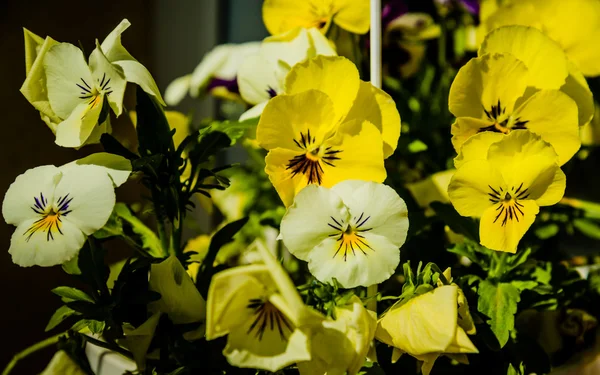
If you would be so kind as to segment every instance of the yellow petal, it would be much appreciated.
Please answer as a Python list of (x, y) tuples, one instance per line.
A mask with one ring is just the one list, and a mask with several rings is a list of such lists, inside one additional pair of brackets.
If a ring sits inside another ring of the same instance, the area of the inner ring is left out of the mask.
[(559, 89), (576, 102), (578, 107), (578, 111), (579, 125), (582, 126), (590, 122), (593, 118), (595, 109), (593, 95), (589, 87), (585, 78), (581, 72), (573, 62), (569, 61), (568, 63), (569, 71), (569, 75), (566, 80), (566, 83)]
[(413, 298), (401, 306), (390, 308), (378, 322), (376, 338), (405, 352), (415, 356), (431, 353), (442, 352), (453, 342), (457, 327), (457, 285), (447, 285)]
[(333, 2), (335, 15), (333, 19), (334, 23), (341, 27), (341, 28), (356, 34), (365, 34), (369, 31), (370, 25), (370, 4), (368, 0), (334, 0)]
[(500, 106), (503, 113), (495, 116), (499, 122), (511, 113), (518, 98), (522, 96), (530, 80), (530, 73), (524, 63), (513, 56), (499, 51), (492, 52), (470, 60), (464, 67), (460, 69), (450, 89), (449, 102), (450, 111), (457, 117), (471, 117), (483, 119), (488, 119), (494, 111), (493, 107)]
[(145, 369), (146, 359), (146, 355), (155, 333), (156, 328), (158, 325), (161, 313), (155, 313), (142, 324), (136, 328), (126, 326), (124, 329), (126, 345), (131, 352), (137, 365), (138, 369), (142, 370)]
[(500, 251), (512, 253), (516, 253), (518, 243), (534, 221), (539, 209), (538, 205), (533, 200), (520, 200), (518, 206), (512, 204), (505, 206), (502, 202), (490, 207), (483, 213), (480, 223), (480, 240), (482, 245), (490, 249)]
[(513, 25), (501, 27), (492, 31), (487, 35), (478, 52), (479, 56), (489, 53), (509, 53), (525, 64), (529, 72), (529, 84), (540, 89), (558, 89), (563, 85), (568, 74), (567, 58), (561, 47), (555, 42), (539, 30), (531, 27)]
[[(472, 137), (478, 134), (483, 129), (490, 127), (494, 123), (489, 120), (482, 120), (470, 117), (458, 117), (451, 127), (452, 140), (451, 140), (455, 150), (461, 155), (463, 145)], [(477, 150), (473, 150), (477, 153)]]
[(263, 148), (270, 150), (278, 147), (299, 152), (303, 149), (298, 145), (300, 144), (310, 147), (318, 147), (330, 132), (335, 124), (334, 113), (334, 107), (330, 98), (322, 92), (314, 90), (309, 90), (293, 95), (280, 95), (269, 101), (262, 114), (257, 129), (257, 140)]
[(457, 169), (469, 161), (478, 160), (486, 160), (490, 146), (495, 143), (501, 141), (505, 135), (501, 133), (493, 132), (482, 132), (470, 137), (462, 146), (458, 155), (454, 160), (454, 165)]
[(539, 135), (547, 142), (553, 146), (558, 156), (560, 166), (565, 163), (579, 150), (581, 143), (579, 135), (578, 116), (577, 104), (565, 94), (559, 91), (551, 90), (543, 90), (533, 95), (514, 112), (513, 117), (519, 121), (527, 121), (526, 128)]
[(38, 55), (38, 50), (40, 50), (43, 43), (44, 43), (44, 39), (25, 28), (23, 28), (24, 35), (25, 49), (26, 75), (29, 75), (32, 66)]
[(296, 195), (304, 188), (308, 185), (308, 180), (303, 173), (293, 174), (287, 168), (288, 163), (298, 157), (303, 155), (299, 152), (288, 150), (281, 148), (276, 148), (269, 151), (265, 159), (266, 166), (265, 171), (286, 208), (292, 204)]
[(383, 182), (387, 176), (383, 160), (383, 144), (381, 135), (375, 126), (367, 121), (361, 123), (357, 121), (352, 121), (343, 124), (335, 137), (327, 141), (325, 146), (337, 150), (341, 150), (335, 155), (340, 159), (332, 161), (333, 166), (323, 162), (323, 180), (321, 185), (327, 187), (331, 187), (339, 182), (350, 179), (368, 181)]
[(357, 96), (360, 84), (359, 73), (355, 65), (347, 58), (335, 56), (317, 56), (316, 58), (310, 59), (296, 65), (292, 69), (286, 77), (285, 90), (287, 94), (294, 94), (313, 89), (318, 90), (324, 93), (332, 100), (335, 113), (335, 120), (337, 121), (346, 116), (350, 110)]
[(313, 1), (281, 0), (265, 0), (262, 9), (263, 20), (266, 27), (270, 34), (274, 35), (283, 33), (298, 27), (308, 28), (313, 27), (321, 28), (323, 22), (327, 23), (328, 19), (322, 21), (318, 14), (313, 13)]
[(552, 146), (545, 142), (537, 135), (526, 130), (515, 130), (502, 140), (490, 146), (488, 154), (488, 160), (503, 176), (506, 186), (501, 188), (505, 190), (499, 194), (501, 198), (506, 194), (526, 199), (540, 200), (539, 204), (548, 205), (557, 203), (564, 194), (565, 178), (557, 163), (557, 156)]
[[(470, 313), (469, 305), (465, 295), (463, 291), (459, 287), (458, 292), (458, 325), (468, 334), (472, 335), (476, 333), (476, 328), (474, 322)], [(450, 278), (446, 277), (448, 280)]]
[(76, 106), (68, 118), (60, 123), (57, 128), (56, 135), (56, 144), (65, 147), (80, 147), (85, 144), (95, 128), (98, 126), (98, 119), (103, 106), (103, 101), (104, 95), (98, 95), (91, 103), (83, 102)]
[(50, 362), (44, 370), (40, 375), (53, 375), (57, 374), (66, 375), (85, 375), (86, 373), (71, 358), (64, 350), (60, 350), (54, 354)]
[(206, 304), (195, 285), (180, 262), (174, 255), (159, 263), (151, 266), (149, 282), (149, 288), (161, 294), (161, 299), (150, 304), (149, 309), (154, 312), (162, 312), (168, 314), (170, 319), (176, 324), (184, 324), (198, 322), (204, 320), (206, 315)]
[(358, 94), (350, 111), (344, 121), (349, 121), (354, 119), (361, 120), (367, 120), (376, 126), (381, 133), (384, 144), (384, 159), (392, 155), (396, 148), (400, 134), (401, 126), (400, 115), (393, 100), (388, 94), (372, 85), (372, 83), (361, 81)]
[(462, 327), (458, 326), (457, 329), (456, 334), (452, 343), (448, 347), (445, 351), (445, 353), (455, 353), (459, 354), (472, 353), (478, 353), (478, 350), (471, 341)]
[(482, 160), (473, 160), (462, 165), (455, 173), (448, 187), (448, 194), (453, 205), (461, 216), (480, 217), (493, 203), (490, 199), (490, 195), (495, 193), (492, 189), (498, 191), (499, 187), (506, 187), (503, 178), (499, 171), (495, 168), (488, 161)]

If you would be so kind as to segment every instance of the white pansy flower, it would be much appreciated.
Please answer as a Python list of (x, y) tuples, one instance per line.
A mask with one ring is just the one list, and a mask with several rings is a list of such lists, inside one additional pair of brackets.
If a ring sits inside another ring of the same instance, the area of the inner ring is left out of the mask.
[(226, 96), (218, 91), (224, 91), (233, 93), (237, 93), (237, 86), (236, 79), (238, 72), (240, 66), (247, 57), (256, 53), (260, 44), (259, 42), (250, 42), (239, 44), (226, 44), (217, 46), (206, 54), (198, 66), (194, 69), (193, 73), (175, 79), (167, 88), (165, 94), (165, 99), (168, 105), (174, 106), (180, 103), (188, 92), (191, 97), (196, 98), (206, 91), (216, 91), (217, 96)]
[(383, 184), (354, 180), (346, 180), (329, 189), (311, 184), (298, 193), (293, 204), (288, 210), (281, 223), (281, 236), (284, 243), (291, 253), (300, 259), (307, 261), (310, 272), (321, 282), (331, 282), (334, 277), (346, 288), (371, 285), (383, 282), (392, 275), (400, 261), (400, 247), (405, 242), (409, 225), (406, 204), (393, 189)]
[(297, 28), (285, 33), (265, 38), (260, 45), (260, 50), (254, 55), (247, 57), (240, 66), (237, 80), (241, 96), (247, 102), (255, 106), (241, 116), (240, 121), (259, 116), (270, 98), (285, 92), (285, 77), (294, 65), (302, 61), (321, 55), (333, 56), (337, 54), (335, 49), (326, 37), (317, 28)]
[(87, 237), (104, 226), (112, 212), (115, 202), (114, 186), (124, 181), (122, 174), (115, 174), (115, 183), (106, 167), (88, 164), (68, 164), (61, 167), (49, 165), (32, 168), (16, 178), (7, 191), (2, 206), (2, 213), (6, 222), (17, 227), (11, 238), (11, 245), (9, 249), (13, 262), (21, 266), (51, 266), (63, 263), (74, 257), (80, 250)]

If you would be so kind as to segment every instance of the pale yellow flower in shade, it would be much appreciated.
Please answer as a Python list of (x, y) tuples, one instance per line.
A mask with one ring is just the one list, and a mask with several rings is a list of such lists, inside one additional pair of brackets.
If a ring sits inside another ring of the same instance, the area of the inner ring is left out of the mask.
[(367, 310), (363, 305), (362, 301), (354, 295), (345, 305), (334, 307), (335, 320), (331, 319), (323, 320), (321, 326), (315, 328), (311, 339), (312, 361), (297, 363), (298, 369), (301, 375), (349, 374), (347, 375), (356, 375), (364, 364), (374, 338), (377, 322), (375, 312)]
[(394, 272), (400, 260), (400, 248), (406, 239), (409, 223), (406, 205), (393, 189), (383, 184), (354, 180), (346, 180), (334, 186), (330, 189), (313, 185), (307, 187), (300, 192), (282, 220), (281, 227), (281, 238), (290, 252), (300, 259), (308, 262), (309, 271), (321, 282), (330, 282), (334, 278), (345, 288), (378, 284), (388, 279)]
[(259, 116), (270, 98), (285, 92), (285, 77), (294, 65), (309, 58), (313, 58), (319, 55), (331, 56), (336, 55), (335, 47), (330, 43), (328, 39), (315, 28), (306, 29), (298, 27), (286, 33), (265, 38), (261, 44), (258, 53), (247, 57), (241, 63), (237, 77), (237, 81), (242, 98), (248, 103), (254, 106), (240, 117), (240, 121)]
[(200, 235), (189, 240), (185, 245), (184, 252), (195, 252), (196, 254), (191, 255), (190, 259), (191, 263), (188, 264), (187, 271), (188, 274), (195, 283), (200, 265), (202, 261), (207, 254), (211, 239), (211, 236), (207, 235)]
[(478, 56), (493, 53), (510, 54), (520, 61), (524, 63), (530, 76), (528, 85), (540, 89), (556, 89), (566, 94), (577, 103), (579, 124), (584, 125), (590, 121), (594, 113), (593, 95), (583, 75), (575, 63), (570, 61), (557, 43), (537, 29), (530, 27), (517, 25), (500, 27), (490, 32), (481, 45), (478, 52)]
[(246, 58), (255, 54), (259, 51), (260, 42), (250, 42), (238, 44), (225, 44), (217, 46), (207, 53), (191, 74), (177, 78), (169, 84), (165, 92), (165, 99), (168, 105), (174, 106), (180, 103), (188, 94), (193, 98), (197, 98), (207, 93), (226, 99), (239, 99), (237, 91), (237, 86), (236, 79), (240, 66)]
[(2, 206), (2, 213), (6, 222), (17, 227), (11, 238), (11, 244), (9, 249), (13, 262), (23, 267), (36, 265), (43, 266), (54, 266), (68, 261), (78, 254), (87, 237), (104, 226), (111, 214), (115, 203), (114, 181), (104, 167), (93, 165), (66, 165), (62, 167), (47, 165), (31, 169), (19, 176), (8, 188)]
[(128, 324), (124, 325), (123, 329), (125, 337), (124, 340), (125, 346), (129, 349), (133, 356), (133, 358), (136, 363), (138, 370), (144, 370), (146, 367), (146, 358), (148, 350), (155, 334), (156, 329), (160, 320), (161, 314), (160, 312), (156, 312), (149, 317), (146, 321), (136, 328)]
[(206, 303), (200, 294), (193, 281), (177, 258), (173, 255), (159, 263), (151, 265), (149, 281), (149, 289), (154, 291), (162, 295), (160, 299), (149, 304), (148, 309), (153, 313), (166, 313), (174, 324), (183, 324), (199, 322), (204, 320), (206, 316)]
[[(379, 341), (394, 347), (392, 362), (396, 362), (402, 354), (406, 353), (423, 362), (421, 370), (424, 375), (429, 375), (436, 360), (439, 356), (445, 355), (462, 363), (469, 363), (466, 354), (479, 352), (469, 338), (466, 330), (473, 326), (472, 321), (462, 322), (459, 318), (460, 288), (453, 284), (438, 287), (429, 292), (395, 304), (382, 315), (378, 321), (376, 337)], [(467, 303), (463, 299), (463, 306)]]
[(447, 191), (449, 183), (455, 171), (454, 169), (447, 170), (435, 173), (421, 181), (406, 184), (406, 188), (408, 189), (415, 200), (420, 207), (426, 210), (426, 214), (431, 215), (435, 213), (429, 208), (431, 202), (450, 203)]
[(263, 20), (268, 31), (274, 35), (286, 32), (297, 27), (311, 28), (316, 26), (323, 34), (328, 31), (332, 23), (343, 29), (356, 34), (364, 34), (368, 32), (370, 27), (370, 7), (369, 0), (305, 0), (301, 1), (293, 0), (265, 0), (262, 7)]
[[(500, 26), (511, 25), (522, 25), (534, 27), (542, 31), (562, 47), (571, 61), (587, 76), (596, 76), (600, 74), (600, 52), (595, 48), (589, 48), (595, 44), (600, 36), (600, 2), (593, 0), (512, 0), (499, 7), (487, 5), (489, 9), (482, 18), (482, 34)], [(492, 4), (496, 1), (488, 1)]]
[(577, 105), (570, 97), (561, 91), (552, 89), (532, 90), (531, 85), (535, 84), (531, 74), (536, 75), (524, 62), (507, 53), (491, 53), (472, 59), (460, 69), (450, 89), (449, 102), (450, 111), (458, 118), (452, 126), (452, 142), (458, 153), (470, 137), (482, 132), (492, 132), (507, 134), (515, 130), (527, 129), (539, 135), (553, 146), (559, 156), (560, 165), (565, 163), (576, 153), (580, 146)]
[(354, 179), (381, 182), (386, 178), (383, 159), (391, 155), (396, 147), (400, 133), (400, 117), (393, 101), (389, 96), (369, 83), (360, 81), (356, 67), (348, 60), (342, 57), (319, 56), (294, 66), (286, 78), (286, 94), (277, 96), (269, 101), (262, 114), (257, 129), (257, 140), (261, 146), (269, 151), (266, 160), (266, 172), (285, 205), (289, 206), (297, 193), (307, 185), (314, 184), (330, 187), (343, 180)]
[(58, 374), (65, 375), (87, 375), (70, 357), (64, 350), (61, 350), (56, 352), (47, 366), (44, 370), (40, 375), (54, 375)]
[(304, 305), (295, 287), (289, 277), (266, 248), (259, 243), (258, 248), (265, 264), (241, 266), (217, 273), (212, 279), (208, 293), (206, 339), (211, 340), (227, 335), (227, 344), (223, 352), (229, 363), (235, 366), (261, 369), (274, 372), (297, 362), (311, 360), (309, 336), (303, 329), (308, 326), (320, 324), (324, 317)]
[(559, 166), (558, 157), (553, 147), (538, 136), (528, 130), (515, 130), (506, 136), (484, 133), (478, 135), (466, 142), (455, 164), (458, 168), (449, 185), (448, 192), (452, 204), (461, 216), (480, 217), (480, 241), (482, 245), (493, 250), (515, 253), (519, 242), (534, 221), (540, 206), (546, 206), (558, 203), (563, 196), (566, 184), (566, 178)]

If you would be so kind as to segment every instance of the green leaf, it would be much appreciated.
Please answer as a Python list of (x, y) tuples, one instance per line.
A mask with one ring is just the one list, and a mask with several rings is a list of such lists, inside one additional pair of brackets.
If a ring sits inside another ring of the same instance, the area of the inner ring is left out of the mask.
[(251, 132), (255, 132), (258, 122), (258, 118), (254, 118), (242, 122), (236, 121), (229, 121), (215, 122), (211, 123), (209, 128), (211, 132), (221, 132), (225, 134), (229, 137), (231, 141), (230, 145), (234, 145), (236, 141)]
[(65, 305), (63, 305), (56, 310), (50, 319), (45, 329), (45, 333), (53, 329), (69, 317), (78, 313), (74, 310)]
[(559, 226), (555, 223), (550, 223), (550, 224), (540, 227), (535, 230), (535, 235), (539, 238), (543, 240), (553, 237), (558, 234), (559, 230)]
[(577, 229), (583, 234), (588, 237), (596, 240), (600, 240), (600, 225), (591, 220), (584, 218), (578, 218), (573, 220), (573, 226)]
[(123, 226), (122, 221), (117, 214), (114, 209), (106, 224), (99, 230), (93, 234), (95, 238), (101, 239), (108, 238), (116, 236), (120, 236), (123, 235)]
[(433, 202), (429, 205), (443, 221), (455, 232), (464, 235), (475, 242), (479, 244), (479, 226), (477, 222), (471, 218), (463, 217), (456, 211), (452, 205), (439, 202)]
[(488, 280), (479, 283), (478, 296), (479, 294), (478, 305), (478, 311), (490, 318), (487, 322), (502, 347), (506, 344), (509, 338), (510, 331), (514, 329), (514, 316), (517, 311), (517, 305), (520, 300), (520, 294), (518, 289), (510, 283), (500, 283), (496, 285)]
[(141, 246), (148, 251), (149, 255), (155, 258), (163, 258), (167, 256), (166, 251), (162, 246), (160, 240), (156, 234), (142, 222), (142, 221), (132, 214), (128, 207), (123, 203), (116, 203), (114, 210), (117, 216), (129, 224), (134, 233), (136, 233), (141, 238)]
[(52, 289), (52, 293), (53, 293), (63, 298), (63, 302), (80, 301), (84, 301), (92, 303), (95, 303), (94, 299), (93, 299), (86, 293), (78, 289), (70, 287), (65, 286), (61, 286), (56, 288)]
[(73, 257), (73, 258), (66, 262), (61, 265), (64, 272), (65, 272), (70, 275), (81, 275), (81, 270), (79, 269), (78, 262), (78, 255), (77, 255)]
[(199, 269), (197, 279), (197, 284), (202, 295), (206, 300), (210, 281), (214, 273), (213, 264), (220, 249), (225, 245), (233, 241), (233, 237), (241, 230), (244, 225), (248, 222), (249, 218), (246, 217), (239, 220), (231, 222), (226, 225), (213, 235), (208, 251)]
[(511, 284), (516, 287), (519, 291), (520, 292), (524, 290), (532, 290), (538, 286), (539, 285), (537, 282), (529, 280), (515, 280), (511, 281)]
[(196, 165), (204, 163), (208, 161), (210, 156), (214, 155), (219, 151), (230, 146), (231, 144), (231, 140), (225, 133), (218, 131), (211, 131), (209, 132), (205, 131), (200, 136), (200, 140), (188, 154), (189, 159)]
[(509, 364), (507, 375), (523, 375), (525, 370), (523, 364), (521, 363), (518, 369), (515, 369), (512, 364)]
[(100, 292), (100, 295), (104, 295), (108, 297), (110, 293), (106, 285), (109, 275), (109, 267), (104, 263), (105, 251), (98, 241), (92, 237), (89, 237), (83, 248), (80, 250), (78, 258), (78, 265), (81, 272), (81, 279), (92, 287), (93, 292)]
[(136, 95), (137, 103), (136, 107), (137, 119), (136, 127), (138, 139), (138, 151), (141, 156), (148, 156), (158, 154), (169, 155), (174, 151), (174, 147), (171, 130), (162, 108), (155, 100), (155, 99), (146, 93), (139, 87), (137, 87)]
[(90, 320), (88, 326), (88, 327), (92, 333), (98, 335), (102, 334), (103, 331), (106, 325), (107, 324), (103, 321), (94, 320)]

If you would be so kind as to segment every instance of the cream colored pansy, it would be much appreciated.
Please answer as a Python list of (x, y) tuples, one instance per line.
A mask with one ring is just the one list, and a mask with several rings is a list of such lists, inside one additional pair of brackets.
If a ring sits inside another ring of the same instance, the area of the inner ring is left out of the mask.
[(105, 171), (111, 178), (115, 187), (120, 186), (127, 181), (132, 171), (132, 166), (129, 160), (121, 156), (104, 152), (95, 153), (62, 166), (61, 169), (65, 170), (70, 167), (80, 165), (93, 165), (103, 167)]
[(577, 103), (579, 124), (584, 125), (590, 121), (594, 113), (593, 95), (583, 75), (575, 63), (569, 60), (559, 44), (535, 28), (517, 25), (500, 27), (490, 32), (481, 45), (478, 52), (478, 56), (493, 53), (510, 54), (520, 61), (524, 63), (528, 70), (530, 76), (528, 85), (538, 89), (556, 89), (566, 94)]
[(294, 65), (309, 58), (313, 58), (318, 55), (336, 55), (335, 49), (326, 37), (315, 28), (306, 29), (302, 28), (296, 28), (286, 33), (266, 38), (261, 44), (258, 53), (247, 57), (240, 66), (237, 78), (240, 93), (243, 99), (254, 106), (240, 117), (240, 121), (259, 116), (269, 99), (285, 91), (285, 77)]
[(17, 178), (9, 188), (3, 201), (2, 212), (6, 223), (18, 226), (12, 236), (9, 252), (12, 256), (13, 262), (21, 266), (50, 266), (63, 263), (74, 257), (80, 250), (88, 236), (104, 226), (112, 212), (115, 202), (114, 183), (106, 169), (95, 165), (68, 165), (58, 168), (51, 165), (47, 165), (28, 170)]
[(166, 103), (172, 106), (179, 104), (185, 97), (188, 93), (192, 98), (196, 98), (205, 92), (209, 92), (214, 95), (230, 99), (237, 95), (238, 91), (236, 79), (240, 66), (247, 57), (255, 54), (259, 51), (260, 42), (250, 42), (239, 44), (229, 44), (219, 45), (206, 54), (198, 66), (194, 69), (193, 73), (175, 79), (167, 88), (165, 94)]
[(341, 181), (348, 179), (382, 182), (386, 175), (382, 160), (394, 153), (400, 133), (400, 118), (394, 102), (387, 94), (368, 83), (360, 80), (356, 67), (345, 57), (319, 56), (294, 66), (286, 78), (286, 93), (270, 100), (261, 115), (257, 130), (257, 142), (268, 151), (265, 170), (285, 205), (289, 206), (298, 192), (308, 185), (314, 184), (330, 187)]
[(448, 191), (451, 202), (461, 216), (480, 217), (480, 240), (482, 245), (494, 250), (515, 253), (520, 240), (534, 221), (540, 206), (546, 206), (558, 203), (563, 196), (566, 184), (566, 178), (559, 166), (559, 160), (554, 148), (532, 132), (525, 130), (516, 130), (505, 136), (482, 133), (472, 138), (466, 143), (455, 163), (457, 170), (450, 183)]
[(173, 255), (160, 263), (152, 264), (150, 271), (149, 284), (149, 289), (159, 293), (162, 297), (158, 300), (149, 304), (149, 310), (153, 313), (166, 313), (174, 324), (185, 324), (203, 321), (206, 315), (206, 304), (188, 273), (176, 257)]
[(375, 312), (367, 310), (363, 305), (362, 301), (354, 295), (345, 305), (334, 307), (335, 320), (330, 319), (324, 320), (321, 325), (315, 328), (311, 340), (312, 360), (307, 362), (301, 362), (297, 364), (300, 375), (306, 375), (344, 374), (353, 375), (357, 374), (364, 364), (374, 338), (377, 321)]
[(313, 185), (307, 187), (300, 192), (282, 220), (281, 227), (281, 236), (285, 245), (292, 254), (308, 263), (309, 270), (320, 281), (330, 283), (334, 277), (345, 288), (377, 284), (386, 280), (392, 275), (400, 261), (400, 248), (406, 239), (408, 228), (408, 215), (405, 203), (392, 188), (382, 184), (353, 180), (346, 180), (334, 186), (330, 189)]
[(305, 0), (301, 1), (293, 0), (265, 0), (262, 7), (263, 20), (268, 31), (274, 35), (286, 32), (297, 27), (309, 28), (314, 27), (320, 29), (322, 33), (327, 33), (332, 23), (350, 32), (358, 34), (364, 34), (368, 32), (370, 27), (370, 5), (368, 0)]
[[(482, 132), (493, 132), (507, 134), (514, 130), (527, 129), (539, 135), (553, 146), (558, 154), (561, 165), (565, 163), (576, 153), (580, 146), (577, 105), (569, 96), (560, 91), (552, 89), (535, 90), (531, 88), (538, 83), (537, 73), (531, 71), (527, 65), (510, 54), (491, 53), (472, 59), (460, 69), (450, 89), (449, 104), (450, 110), (457, 118), (452, 127), (452, 141), (457, 153), (470, 137)], [(560, 81), (554, 85), (560, 87)], [(534, 67), (537, 62), (529, 64)]]
[(207, 303), (207, 316), (206, 339), (211, 340), (227, 335), (227, 344), (223, 352), (230, 364), (239, 367), (255, 368), (275, 372), (296, 362), (311, 360), (309, 337), (304, 330), (307, 326), (319, 324), (325, 318), (304, 305), (289, 277), (265, 247), (259, 245), (258, 248), (265, 264), (241, 266), (217, 273), (212, 279), (209, 289)]
[[(436, 360), (440, 355), (445, 355), (462, 363), (469, 363), (466, 354), (479, 352), (467, 335), (467, 331), (473, 327), (472, 319), (459, 319), (460, 289), (454, 284), (438, 287), (429, 292), (414, 297), (407, 301), (402, 301), (394, 305), (380, 317), (376, 332), (376, 338), (386, 344), (394, 347), (392, 362), (396, 361), (404, 352), (423, 362), (421, 370), (424, 375), (429, 375)], [(463, 306), (467, 303), (463, 299)]]

